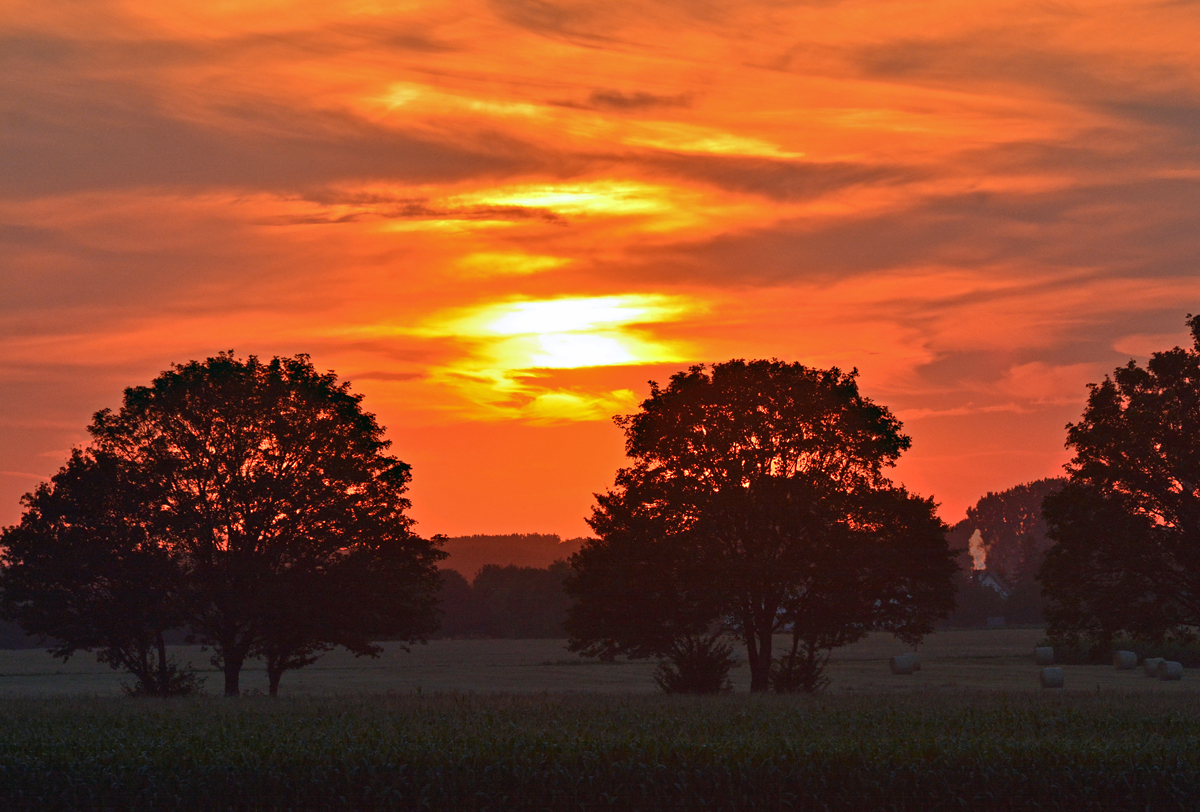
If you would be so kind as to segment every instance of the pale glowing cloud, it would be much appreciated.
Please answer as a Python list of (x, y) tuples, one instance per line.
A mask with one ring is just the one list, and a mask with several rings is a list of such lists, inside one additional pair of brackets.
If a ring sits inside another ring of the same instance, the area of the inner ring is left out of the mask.
[(609, 181), (600, 181), (584, 184), (536, 185), (502, 188), (462, 195), (448, 200), (452, 205), (467, 206), (510, 206), (551, 210), (559, 214), (577, 216), (628, 216), (663, 212), (670, 207), (670, 189), (640, 183)]
[(758, 138), (746, 137), (678, 123), (658, 122), (642, 124), (637, 130), (637, 134), (623, 138), (625, 144), (688, 152), (791, 159), (804, 157), (804, 153), (787, 151), (770, 142)]
[(521, 275), (536, 274), (561, 268), (573, 262), (573, 258), (517, 253), (496, 252), (484, 251), (470, 254), (458, 260), (456, 266), (471, 275), (490, 276), (500, 274)]

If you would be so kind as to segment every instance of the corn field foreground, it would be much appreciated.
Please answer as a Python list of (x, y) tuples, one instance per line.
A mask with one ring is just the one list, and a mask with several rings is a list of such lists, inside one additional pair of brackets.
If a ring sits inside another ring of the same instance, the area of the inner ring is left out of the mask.
[(1035, 809), (1194, 809), (1200, 796), (1200, 709), (1190, 696), (1080, 692), (1009, 695), (973, 692), (882, 696), (779, 696), (421, 695), (333, 698), (142, 700), (110, 699), (11, 699), (0, 702), (0, 808), (15, 810), (266, 810), (311, 809), (581, 810), (822, 809), (838, 810)]

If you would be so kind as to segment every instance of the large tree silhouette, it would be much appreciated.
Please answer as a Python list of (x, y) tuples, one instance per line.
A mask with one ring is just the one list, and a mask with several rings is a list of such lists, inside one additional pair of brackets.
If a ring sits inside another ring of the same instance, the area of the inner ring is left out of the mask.
[(1045, 499), (1044, 509), (1050, 535), (1057, 543), (1048, 553), (1040, 574), (1048, 600), (1047, 616), (1052, 634), (1064, 637), (1090, 636), (1104, 642), (1120, 631), (1149, 639), (1168, 635), (1193, 636), (1200, 623), (1200, 316), (1188, 318), (1194, 347), (1154, 353), (1144, 368), (1132, 361), (1092, 387), (1081, 421), (1068, 426), (1067, 446), (1075, 449), (1065, 489)]
[(424, 639), (435, 627), (436, 561), (445, 556), (432, 543), (413, 534), (406, 495), (410, 467), (388, 454), (380, 426), (335, 374), (318, 374), (307, 357), (240, 360), (226, 352), (206, 361), (177, 365), (145, 387), (127, 388), (120, 411), (99, 411), (89, 429), (94, 441), (91, 453), (114, 464), (136, 500), (149, 542), (170, 559), (177, 575), (172, 597), (192, 637), (215, 650), (213, 662), (223, 670), (225, 694), (238, 695), (240, 672), (248, 656), (265, 655), (273, 694), (284, 671), (306, 665), (323, 649), (341, 645), (358, 654), (376, 653), (370, 637), (406, 640)]
[(791, 627), (798, 642), (786, 667), (798, 668), (796, 657), (837, 646), (873, 628), (888, 628), (914, 641), (932, 628), (933, 620), (951, 609), (953, 560), (933, 504), (894, 486), (882, 473), (910, 444), (894, 415), (859, 394), (855, 375), (774, 361), (732, 361), (676, 374), (665, 389), (654, 383), (640, 413), (617, 419), (626, 433), (626, 452), (634, 464), (617, 472), (615, 488), (599, 496), (590, 523), (598, 537), (572, 559), (576, 574), (567, 587), (576, 600), (567, 621), (573, 648), (596, 655), (663, 656), (679, 638), (704, 634), (716, 621), (738, 634), (746, 646), (753, 692), (769, 688), (773, 660), (772, 635)]
[(158, 542), (153, 530), (153, 517), (124, 466), (112, 457), (77, 451), (52, 480), (24, 498), (23, 521), (0, 534), (5, 564), (0, 570), (0, 607), (6, 617), (18, 621), (27, 632), (49, 639), (50, 653), (65, 660), (81, 649), (95, 652), (99, 660), (129, 672), (137, 681), (127, 689), (134, 694), (163, 696), (188, 693), (198, 687), (194, 675), (168, 658), (164, 634), (183, 625), (178, 562)]

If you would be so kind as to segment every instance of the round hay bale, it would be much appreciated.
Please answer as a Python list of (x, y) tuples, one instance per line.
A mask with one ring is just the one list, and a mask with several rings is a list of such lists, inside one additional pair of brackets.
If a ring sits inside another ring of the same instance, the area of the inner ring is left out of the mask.
[(913, 663), (913, 671), (915, 672), (921, 670), (921, 662), (920, 655), (914, 652), (909, 655), (912, 659)]
[(889, 659), (889, 666), (892, 673), (902, 675), (911, 675), (916, 669), (915, 655), (907, 653), (893, 656)]
[(1037, 665), (1046, 666), (1052, 665), (1054, 661), (1054, 651), (1052, 647), (1048, 646), (1039, 646), (1034, 649), (1034, 660)]
[(1060, 667), (1044, 667), (1041, 671), (1040, 681), (1043, 688), (1063, 688), (1064, 684), (1064, 670)]
[(1177, 681), (1182, 680), (1183, 674), (1183, 668), (1181, 663), (1176, 661), (1164, 661), (1158, 665), (1158, 678), (1163, 681)]
[(1113, 665), (1116, 670), (1131, 670), (1135, 668), (1137, 664), (1137, 656), (1136, 652), (1124, 650), (1113, 652)]
[(1143, 662), (1144, 671), (1146, 676), (1157, 678), (1158, 674), (1158, 667), (1165, 659), (1160, 657), (1152, 658), (1147, 657)]

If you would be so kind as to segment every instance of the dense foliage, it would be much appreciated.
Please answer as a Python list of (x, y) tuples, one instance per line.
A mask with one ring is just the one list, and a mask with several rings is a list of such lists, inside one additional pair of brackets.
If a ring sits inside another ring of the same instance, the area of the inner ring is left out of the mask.
[(484, 565), (470, 582), (456, 570), (442, 570), (442, 588), (438, 594), (442, 622), (436, 636), (454, 638), (498, 638), (521, 639), (561, 638), (569, 600), (564, 591), (563, 584), (570, 570), (565, 561), (559, 561), (546, 568), (490, 565)]
[[(724, 627), (739, 636), (746, 648), (753, 692), (768, 689), (773, 669), (784, 678), (775, 685), (782, 691), (815, 684), (824, 652), (864, 636), (871, 629), (887, 629), (914, 643), (952, 606), (951, 576), (955, 568), (934, 505), (892, 484), (882, 473), (911, 443), (892, 413), (860, 395), (854, 374), (774, 361), (733, 361), (674, 374), (666, 388), (654, 384), (639, 413), (616, 420), (626, 432), (626, 452), (633, 464), (618, 471), (614, 488), (600, 496), (589, 523), (598, 536), (571, 559), (575, 573), (566, 586), (575, 599), (566, 623), (573, 649), (591, 655), (668, 656)], [(773, 659), (773, 635), (787, 629), (794, 639), (782, 672)]]
[(165, 661), (162, 632), (179, 626), (215, 652), (214, 663), (224, 670), (225, 694), (237, 695), (241, 668), (248, 657), (265, 658), (273, 694), (284, 671), (311, 663), (319, 651), (340, 645), (358, 654), (376, 653), (372, 638), (423, 639), (435, 626), (436, 562), (443, 556), (434, 544), (413, 534), (407, 514), (409, 467), (387, 453), (382, 428), (334, 373), (319, 374), (306, 356), (259, 361), (225, 355), (175, 366), (146, 386), (127, 389), (120, 411), (98, 411), (90, 428), (92, 447), (76, 453), (52, 482), (26, 497), (22, 523), (3, 532), (7, 566), (0, 575), (4, 612), (28, 630), (58, 641), (54, 652), (63, 657), (83, 648), (135, 674), (144, 693), (168, 693), (171, 665)]
[(163, 696), (187, 693), (196, 687), (195, 677), (168, 658), (165, 634), (184, 623), (182, 588), (177, 560), (155, 534), (153, 510), (128, 467), (110, 454), (86, 454), (77, 450), (51, 481), (23, 500), (26, 508), (21, 523), (0, 533), (0, 543), (5, 549), (5, 567), (0, 572), (0, 607), (30, 632), (49, 637), (50, 652), (64, 660), (80, 649), (94, 651), (98, 659), (135, 677), (130, 692)]
[(1040, 573), (1050, 602), (1047, 611), (1051, 634), (1070, 641), (1084, 636), (1103, 642), (1122, 632), (1138, 639), (1189, 638), (1200, 625), (1200, 316), (1188, 318), (1195, 346), (1154, 353), (1144, 368), (1132, 361), (1092, 387), (1082, 419), (1068, 427), (1068, 445), (1074, 452), (1066, 488), (1045, 500), (1045, 514), (1055, 546), (1050, 550)]
[(437, 696), (232, 703), (213, 699), (158, 702), (6, 700), (0, 704), (0, 807), (13, 812), (73, 810), (214, 810), (582, 810), (915, 810), (1192, 810), (1200, 793), (1200, 712), (1191, 696), (1098, 697), (1094, 694), (1001, 696), (940, 694), (909, 697), (760, 697)]

